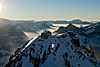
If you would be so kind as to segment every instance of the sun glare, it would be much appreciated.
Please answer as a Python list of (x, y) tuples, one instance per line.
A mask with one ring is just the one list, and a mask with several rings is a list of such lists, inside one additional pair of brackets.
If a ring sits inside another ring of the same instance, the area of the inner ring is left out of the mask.
[(2, 6), (0, 1), (0, 12), (2, 10)]

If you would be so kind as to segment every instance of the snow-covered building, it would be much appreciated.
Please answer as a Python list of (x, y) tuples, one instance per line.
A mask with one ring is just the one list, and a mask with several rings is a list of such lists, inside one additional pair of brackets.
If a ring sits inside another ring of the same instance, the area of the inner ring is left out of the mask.
[(47, 39), (50, 35), (51, 37), (51, 32), (47, 30), (45, 30), (45, 31), (41, 33), (41, 38)]

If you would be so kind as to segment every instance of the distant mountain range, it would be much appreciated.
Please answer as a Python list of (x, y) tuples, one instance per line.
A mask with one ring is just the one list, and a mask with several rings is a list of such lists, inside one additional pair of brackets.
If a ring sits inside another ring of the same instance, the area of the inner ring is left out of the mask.
[[(12, 21), (12, 25), (14, 21), (15, 23), (13, 24), (17, 23), (22, 22), (26, 23), (31, 22), (29, 23), (34, 22), (43, 22), (56, 24), (70, 24), (68, 23), (77, 24), (92, 24), (94, 22), (83, 21), (79, 19), (75, 19), (70, 21), (65, 20), (61, 20), (51, 21), (47, 20), (49, 21), (39, 21), (29, 20), (31, 21), (27, 20), (29, 21), (25, 20), (27, 21), (21, 20), (17, 20), (13, 21), (15, 20), (10, 20), (4, 18), (0, 18), (0, 22), (1, 21), (5, 22), (3, 21), (7, 22), (10, 21), (10, 24)], [(95, 23), (97, 22), (99, 21), (95, 21)]]
[(76, 20), (69, 21), (69, 23), (76, 24), (91, 24), (92, 22), (83, 21), (79, 19), (74, 19)]
[(94, 22), (91, 22), (83, 21), (79, 19), (74, 19), (76, 20), (68, 21), (60, 21), (62, 20), (56, 21), (48, 21), (48, 22), (56, 24), (71, 24), (69, 23), (76, 24), (92, 24)]

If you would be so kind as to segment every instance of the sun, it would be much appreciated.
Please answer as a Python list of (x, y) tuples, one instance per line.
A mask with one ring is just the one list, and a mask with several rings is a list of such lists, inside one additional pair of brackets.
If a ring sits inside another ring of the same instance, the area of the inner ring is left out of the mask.
[(0, 12), (2, 9), (2, 5), (0, 1)]

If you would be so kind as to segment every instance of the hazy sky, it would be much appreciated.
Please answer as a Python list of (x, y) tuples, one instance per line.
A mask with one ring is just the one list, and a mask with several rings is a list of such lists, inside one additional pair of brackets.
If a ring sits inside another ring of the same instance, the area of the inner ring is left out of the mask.
[(62, 19), (69, 20), (73, 19), (78, 18), (85, 20), (93, 20), (91, 21), (95, 20), (93, 21), (98, 20), (100, 20), (100, 0), (0, 0), (0, 1), (2, 5), (2, 11), (0, 11), (0, 17), (4, 18), (15, 19), (24, 19), (29, 20), (27, 19), (36, 20), (59, 20), (57, 19), (61, 20)]

